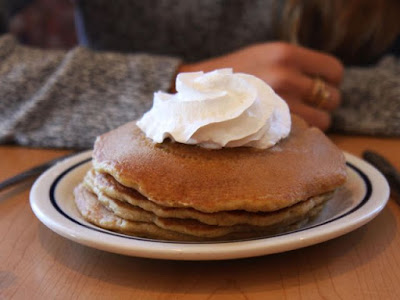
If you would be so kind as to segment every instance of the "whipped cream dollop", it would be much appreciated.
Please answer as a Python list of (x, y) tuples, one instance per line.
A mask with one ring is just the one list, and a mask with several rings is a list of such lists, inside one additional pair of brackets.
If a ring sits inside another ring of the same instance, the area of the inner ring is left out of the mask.
[(156, 143), (161, 143), (167, 138), (180, 143), (198, 145), (202, 147), (214, 149), (225, 147), (235, 147), (246, 146), (264, 149), (272, 146), (290, 134), (291, 120), (289, 109), (285, 101), (278, 96), (269, 85), (257, 77), (242, 73), (233, 73), (231, 69), (219, 69), (208, 73), (200, 72), (180, 73), (176, 80), (176, 95), (163, 92), (155, 92), (152, 108), (137, 122), (137, 126), (151, 139)]

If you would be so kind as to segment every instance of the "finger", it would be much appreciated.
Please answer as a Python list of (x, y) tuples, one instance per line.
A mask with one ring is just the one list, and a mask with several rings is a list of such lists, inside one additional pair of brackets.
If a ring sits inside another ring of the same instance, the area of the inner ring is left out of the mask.
[[(291, 69), (287, 68), (281, 68), (275, 70), (269, 74), (273, 74), (273, 76), (269, 76), (269, 78), (265, 78), (266, 80), (273, 88), (278, 94), (291, 95), (291, 97), (295, 97), (299, 98), (304, 102), (310, 105), (314, 103), (310, 103), (315, 83), (314, 79), (301, 73)], [(339, 106), (341, 102), (341, 98), (339, 90), (334, 86), (330, 84), (326, 83), (324, 85), (328, 95), (327, 99), (322, 104), (319, 108), (326, 110), (331, 111), (335, 109)]]
[(281, 96), (288, 104), (291, 112), (298, 115), (304, 119), (309, 125), (317, 127), (322, 130), (325, 131), (330, 127), (331, 123), (331, 118), (330, 114), (325, 111), (315, 108), (305, 104), (298, 99), (292, 97), (287, 95), (283, 95)]
[[(303, 80), (307, 81), (308, 87), (308, 94), (303, 94), (302, 100), (307, 104), (318, 108), (323, 110), (332, 111), (339, 107), (341, 103), (341, 94), (338, 88), (328, 83), (323, 83), (323, 88), (326, 93), (324, 99), (312, 99), (313, 95), (312, 94), (316, 84), (317, 84), (315, 80), (308, 77)], [(322, 95), (319, 96), (322, 97)]]
[(330, 55), (317, 51), (308, 49), (301, 47), (297, 47), (297, 53), (296, 57), (298, 66), (302, 71), (311, 76), (317, 76), (321, 77), (329, 83), (336, 86), (341, 82), (343, 74), (344, 69), (342, 63), (336, 58)]
[(283, 43), (280, 44), (279, 55), (282, 61), (290, 65), (298, 67), (304, 73), (313, 77), (317, 75), (333, 85), (337, 85), (341, 82), (343, 74), (343, 65), (338, 59), (333, 56), (315, 50)]

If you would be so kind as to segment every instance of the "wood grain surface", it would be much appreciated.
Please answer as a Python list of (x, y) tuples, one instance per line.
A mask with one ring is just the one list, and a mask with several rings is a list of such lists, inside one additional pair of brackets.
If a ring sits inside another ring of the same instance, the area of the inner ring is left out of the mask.
[[(384, 210), (368, 224), (346, 235), (320, 244), (297, 250), (255, 258), (226, 261), (167, 261), (129, 257), (105, 252), (77, 244), (54, 233), (39, 222), (33, 214), (29, 205), (29, 191), (33, 181), (29, 181), (0, 193), (0, 299), (353, 299), (400, 299), (400, 208), (392, 198)], [(28, 168), (69, 152), (57, 150), (30, 149), (21, 147), (1, 146), (0, 151), (0, 181)], [(332, 135), (333, 141), (342, 149), (358, 156), (366, 149), (372, 149), (386, 156), (400, 170), (400, 139), (393, 139)]]

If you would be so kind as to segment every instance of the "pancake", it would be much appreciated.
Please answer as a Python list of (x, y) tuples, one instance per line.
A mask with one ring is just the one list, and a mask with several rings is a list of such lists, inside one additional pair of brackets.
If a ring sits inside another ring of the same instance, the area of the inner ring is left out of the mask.
[(344, 155), (320, 130), (310, 127), (301, 119), (292, 114), (292, 128), (289, 136), (270, 148), (262, 150), (248, 147), (226, 148), (215, 150), (206, 149), (196, 146), (167, 142), (156, 144), (149, 141), (133, 121), (97, 138), (93, 152), (92, 169), (87, 173), (83, 181), (75, 190), (75, 202), (82, 216), (88, 221), (102, 228), (134, 236), (167, 240), (186, 241), (230, 240), (271, 235), (298, 228), (316, 216), (334, 193), (346, 180), (346, 171)]
[(161, 144), (155, 144), (148, 140), (134, 122), (128, 123), (99, 137), (96, 141), (93, 154), (93, 168), (100, 173), (107, 173), (123, 186), (137, 191), (149, 201), (165, 208), (190, 208), (200, 212), (211, 213), (226, 211), (271, 212), (285, 208), (315, 196), (331, 192), (344, 183), (346, 178), (345, 160), (340, 150), (317, 128), (310, 127), (301, 119), (292, 114), (292, 127), (290, 135), (273, 147), (263, 150), (245, 147), (210, 150), (195, 146), (165, 142)]
[[(151, 222), (127, 220), (116, 215), (107, 209), (99, 202), (97, 197), (81, 183), (74, 191), (76, 205), (82, 216), (89, 222), (102, 228), (134, 236), (148, 238), (168, 240), (181, 241), (230, 240), (248, 238), (263, 236), (279, 233), (283, 231), (294, 230), (301, 226), (311, 218), (318, 214), (323, 205), (318, 205), (313, 209), (301, 220), (294, 223), (283, 226), (263, 228), (247, 227), (242, 227), (240, 231), (232, 231), (232, 227), (204, 226), (198, 223), (187, 220), (164, 219), (160, 226), (168, 226), (175, 230), (169, 230), (152, 223)], [(177, 227), (181, 231), (183, 228), (188, 234), (176, 232)], [(212, 229), (214, 233), (210, 234), (210, 228)]]
[(134, 236), (143, 237), (148, 237), (157, 239), (176, 240), (186, 241), (196, 239), (193, 237), (184, 235), (174, 232), (167, 231), (160, 228), (153, 224), (145, 222), (135, 222), (126, 220), (114, 215), (98, 202), (96, 196), (88, 190), (81, 184), (74, 189), (75, 202), (78, 209), (81, 214), (87, 221), (100, 227), (106, 229)]
[(152, 202), (146, 199), (135, 190), (125, 187), (120, 184), (109, 175), (90, 171), (85, 177), (84, 182), (85, 186), (94, 193), (102, 204), (115, 214), (123, 218), (138, 221), (154, 222), (155, 219), (162, 220), (166, 218), (192, 219), (208, 225), (229, 226), (244, 224), (263, 227), (270, 226), (277, 226), (292, 223), (301, 219), (311, 210), (331, 198), (333, 194), (330, 192), (322, 195), (316, 196), (286, 208), (273, 212), (257, 212), (257, 213), (242, 211), (223, 211), (215, 213), (205, 213), (189, 208), (177, 208), (163, 207)]

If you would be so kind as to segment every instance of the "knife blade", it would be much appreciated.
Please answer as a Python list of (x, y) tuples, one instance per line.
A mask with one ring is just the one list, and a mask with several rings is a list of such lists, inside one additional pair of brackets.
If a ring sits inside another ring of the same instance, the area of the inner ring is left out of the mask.
[(82, 151), (76, 152), (71, 153), (46, 162), (40, 165), (34, 167), (5, 180), (1, 182), (0, 183), (0, 191), (1, 191), (11, 186), (19, 183), (25, 180), (39, 176), (39, 175), (52, 166), (59, 162), (72, 156), (77, 155), (77, 154)]

